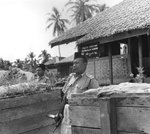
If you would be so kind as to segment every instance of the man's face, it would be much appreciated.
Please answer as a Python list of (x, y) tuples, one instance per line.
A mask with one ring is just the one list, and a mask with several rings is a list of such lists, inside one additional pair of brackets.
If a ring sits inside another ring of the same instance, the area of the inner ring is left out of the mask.
[(37, 68), (36, 71), (38, 76), (40, 76), (40, 77), (44, 75), (44, 70), (40, 69), (42, 68)]
[(86, 69), (87, 63), (84, 62), (82, 58), (78, 58), (74, 60), (73, 65), (73, 72), (79, 74), (80, 74), (84, 73)]

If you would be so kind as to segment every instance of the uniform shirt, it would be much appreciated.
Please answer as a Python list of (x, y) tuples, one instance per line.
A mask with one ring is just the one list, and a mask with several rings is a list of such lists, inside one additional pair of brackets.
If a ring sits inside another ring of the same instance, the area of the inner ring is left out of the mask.
[(45, 83), (49, 83), (50, 81), (48, 77), (44, 75), (45, 76), (39, 77), (39, 75), (36, 79), (36, 82)]
[(68, 78), (66, 83), (62, 91), (64, 92), (65, 95), (66, 93), (67, 99), (71, 98), (71, 94), (78, 93), (82, 93), (87, 90), (90, 89), (94, 88), (98, 88), (99, 86), (98, 82), (97, 81), (94, 77), (89, 75), (85, 73), (81, 74), (80, 76), (76, 76), (75, 72), (74, 74), (73, 72)]
[[(71, 97), (71, 94), (76, 93), (81, 93), (89, 89), (96, 88), (100, 87), (99, 86), (99, 85), (96, 79), (93, 77), (84, 73), (82, 75), (78, 76), (77, 77), (75, 73), (72, 73), (68, 78), (66, 84), (64, 86), (63, 90), (62, 90), (67, 98), (68, 99), (72, 98)], [(71, 126), (69, 116), (69, 104), (66, 104), (64, 108), (64, 117), (61, 124), (60, 131), (61, 134), (72, 134)]]

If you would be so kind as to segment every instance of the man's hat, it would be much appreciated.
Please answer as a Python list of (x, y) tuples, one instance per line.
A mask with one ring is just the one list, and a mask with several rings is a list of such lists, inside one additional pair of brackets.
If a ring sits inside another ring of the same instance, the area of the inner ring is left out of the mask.
[(84, 54), (83, 56), (80, 52), (75, 52), (74, 57), (74, 59), (81, 58), (83, 58), (85, 62), (87, 62), (87, 58)]
[(81, 57), (81, 53), (77, 52), (75, 52), (74, 55), (74, 59), (79, 58)]

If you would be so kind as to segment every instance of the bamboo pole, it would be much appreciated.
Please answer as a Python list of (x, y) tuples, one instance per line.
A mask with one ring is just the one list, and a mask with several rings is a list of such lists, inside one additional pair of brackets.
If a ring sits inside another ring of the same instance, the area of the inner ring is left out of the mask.
[(129, 73), (130, 75), (132, 71), (131, 68), (131, 38), (128, 38), (128, 56), (127, 54), (128, 58), (128, 67)]
[(113, 84), (113, 70), (112, 59), (112, 55), (111, 44), (109, 44), (108, 47), (108, 53), (109, 59), (109, 63), (110, 77), (110, 83)]
[(138, 47), (139, 61), (139, 67), (142, 67), (143, 65), (143, 61), (142, 60), (143, 56), (142, 51), (142, 39), (140, 35), (138, 38)]

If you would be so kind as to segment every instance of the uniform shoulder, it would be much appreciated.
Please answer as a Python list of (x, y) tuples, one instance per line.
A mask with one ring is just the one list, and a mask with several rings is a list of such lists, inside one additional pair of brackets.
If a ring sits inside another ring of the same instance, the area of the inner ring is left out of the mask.
[(74, 76), (76, 74), (74, 73), (70, 73), (68, 77), (67, 76), (67, 80), (68, 80)]
[(86, 74), (87, 77), (91, 79), (94, 79), (94, 76), (89, 74)]
[(70, 73), (69, 76), (70, 77), (75, 75), (75, 73)]

